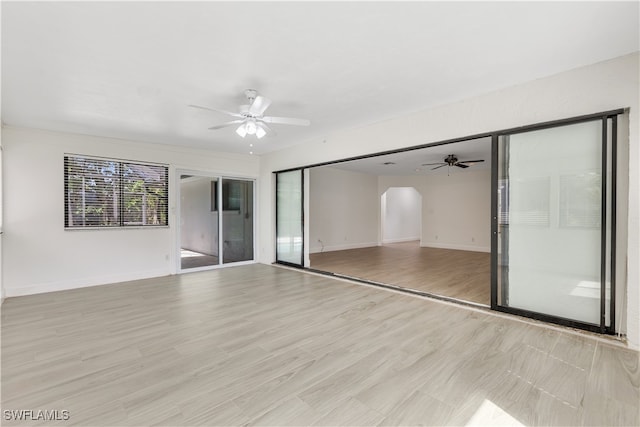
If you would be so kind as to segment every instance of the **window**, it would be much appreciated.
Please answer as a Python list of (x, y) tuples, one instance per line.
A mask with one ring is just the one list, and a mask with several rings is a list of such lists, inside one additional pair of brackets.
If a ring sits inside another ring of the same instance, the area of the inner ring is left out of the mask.
[(153, 165), (110, 159), (103, 159), (72, 155), (68, 155), (64, 157), (65, 201), (65, 228), (148, 226), (168, 226), (168, 167), (164, 165)]

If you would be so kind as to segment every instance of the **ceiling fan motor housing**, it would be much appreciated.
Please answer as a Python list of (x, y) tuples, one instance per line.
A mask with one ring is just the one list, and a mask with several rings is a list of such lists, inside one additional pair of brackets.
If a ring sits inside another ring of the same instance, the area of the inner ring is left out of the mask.
[(253, 89), (246, 89), (244, 92), (244, 93), (250, 104), (254, 101), (257, 96), (257, 91)]

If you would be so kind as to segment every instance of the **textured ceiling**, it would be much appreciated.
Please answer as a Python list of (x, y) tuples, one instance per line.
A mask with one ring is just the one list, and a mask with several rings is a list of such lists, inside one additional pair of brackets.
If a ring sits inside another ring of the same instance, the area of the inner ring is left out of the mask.
[[(46, 129), (245, 153), (252, 151), (259, 154), (323, 138), (340, 130), (358, 127), (637, 51), (638, 47), (638, 2), (293, 2), (6, 2), (2, 2), (2, 120), (7, 125)], [(237, 137), (233, 127), (211, 132), (208, 127), (228, 120), (223, 114), (187, 108), (188, 103), (234, 110), (244, 101), (242, 90), (252, 87), (273, 100), (269, 115), (310, 118), (310, 127), (272, 125), (279, 136), (259, 140)]]

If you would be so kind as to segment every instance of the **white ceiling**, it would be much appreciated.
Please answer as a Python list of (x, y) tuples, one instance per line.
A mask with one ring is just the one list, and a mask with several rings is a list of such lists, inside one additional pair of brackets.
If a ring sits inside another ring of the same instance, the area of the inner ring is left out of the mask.
[[(256, 155), (327, 137), (331, 133), (380, 121), (637, 51), (639, 47), (638, 2), (273, 2), (2, 2), (2, 121), (7, 125), (46, 129), (246, 153), (252, 141)], [(234, 110), (244, 99), (242, 90), (252, 87), (273, 100), (268, 115), (309, 118), (310, 128), (274, 125), (278, 137), (242, 140), (231, 128), (210, 132), (207, 127), (227, 121), (226, 115), (187, 108), (188, 103)]]

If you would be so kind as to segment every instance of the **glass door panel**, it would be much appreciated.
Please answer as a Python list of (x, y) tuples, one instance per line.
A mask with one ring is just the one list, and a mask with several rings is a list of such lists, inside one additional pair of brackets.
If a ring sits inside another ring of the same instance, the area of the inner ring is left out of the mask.
[(205, 267), (219, 264), (219, 221), (216, 195), (218, 182), (218, 178), (180, 174), (180, 265), (182, 269)]
[(303, 266), (303, 179), (302, 170), (294, 170), (296, 171), (281, 172), (276, 175), (276, 261), (288, 263)]
[(222, 229), (223, 243), (222, 247), (223, 263), (229, 263), (254, 260), (254, 182), (249, 180), (231, 179), (223, 178), (222, 183)]
[(595, 325), (601, 324), (602, 242), (603, 133), (602, 120), (500, 136), (498, 144), (498, 305)]

